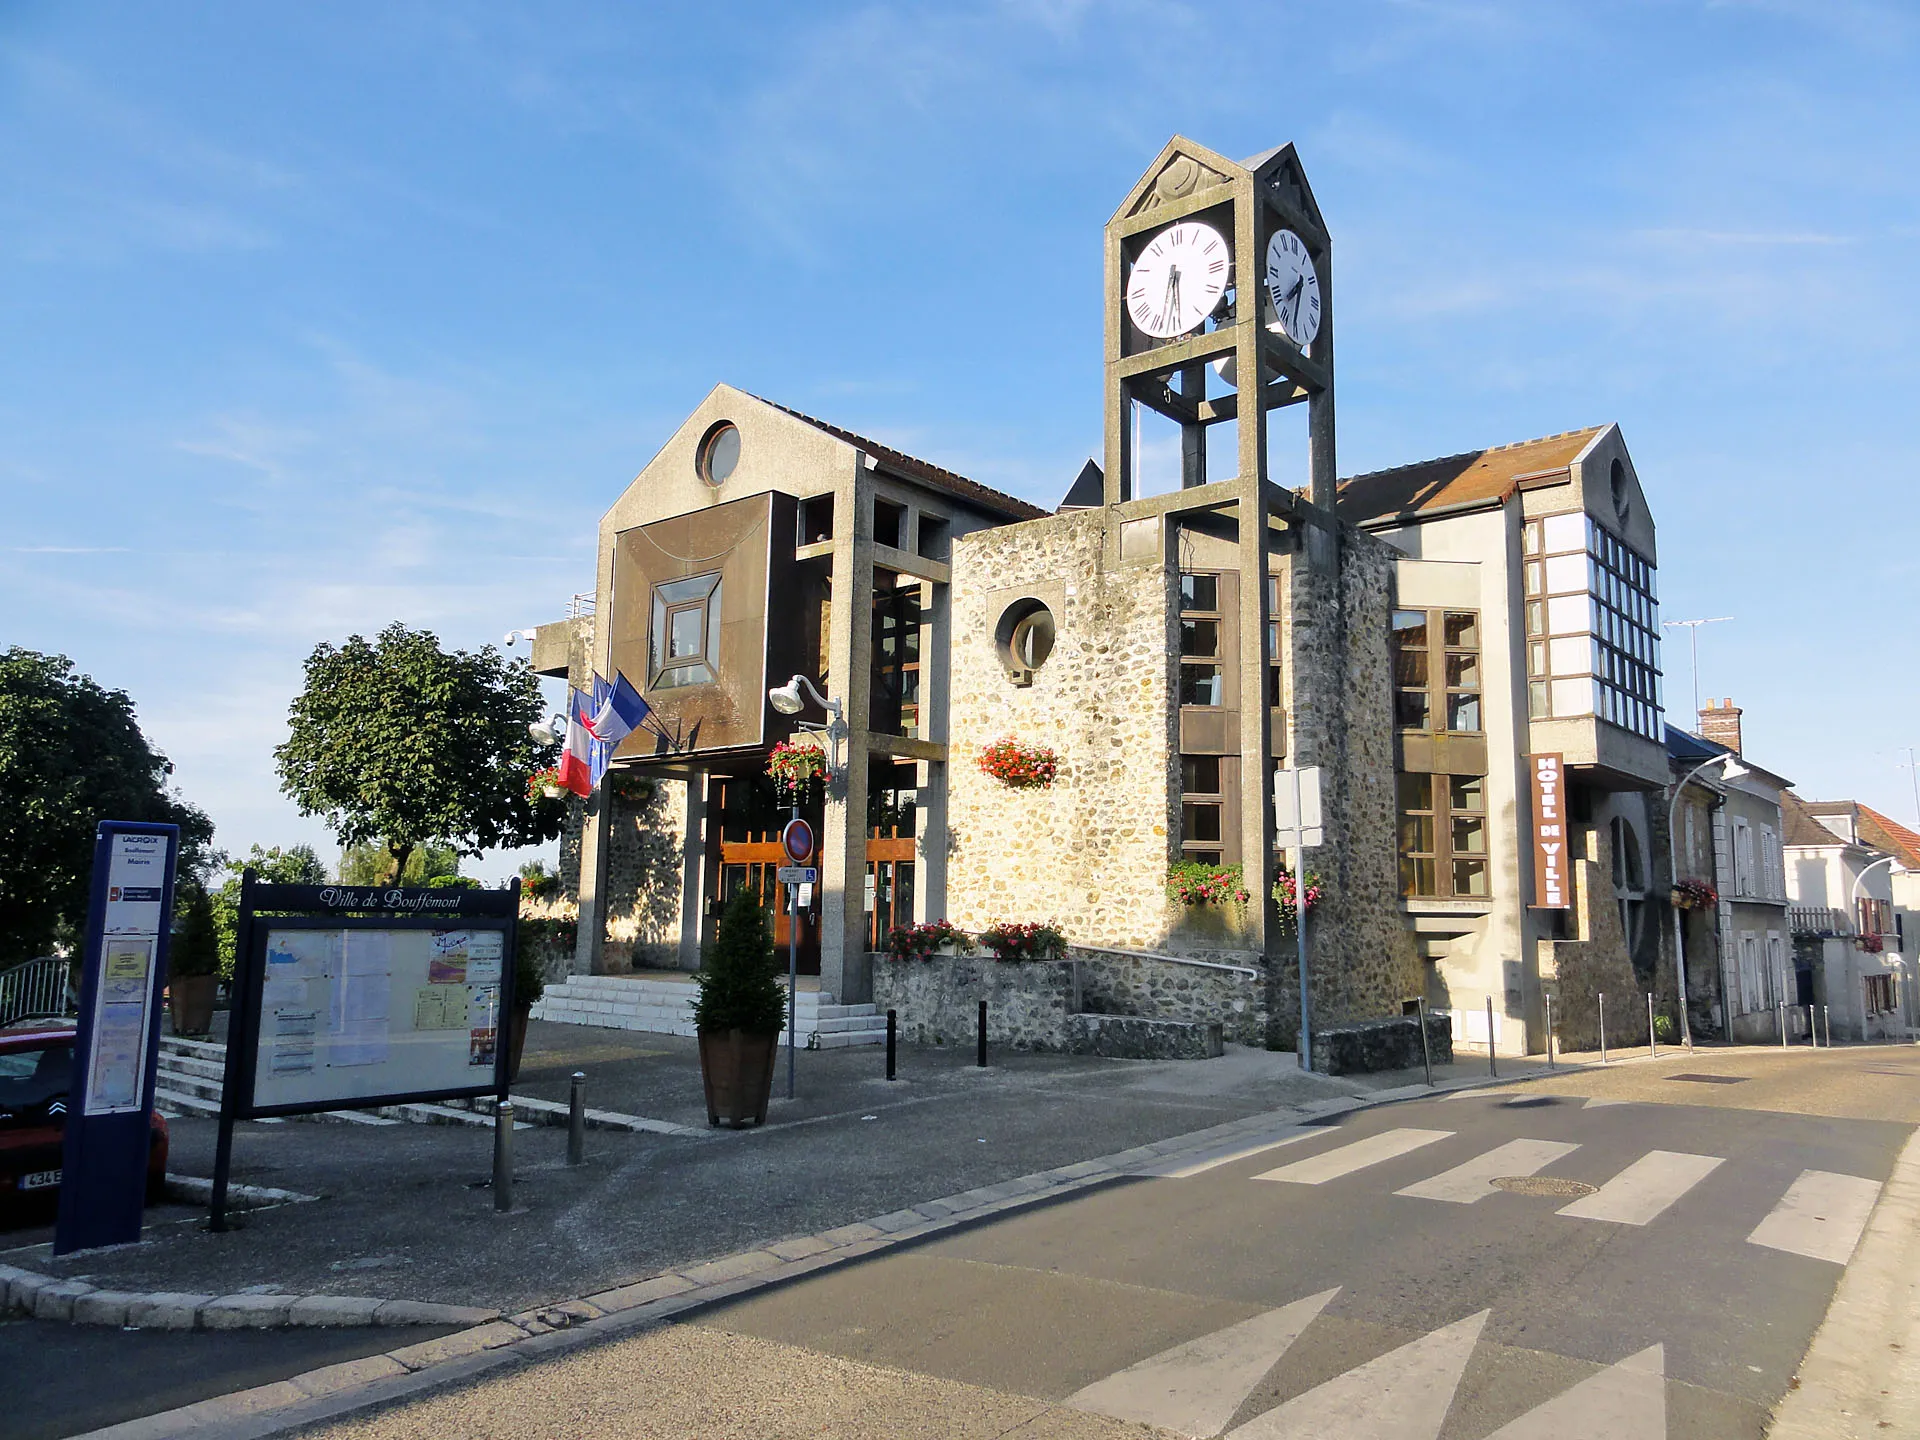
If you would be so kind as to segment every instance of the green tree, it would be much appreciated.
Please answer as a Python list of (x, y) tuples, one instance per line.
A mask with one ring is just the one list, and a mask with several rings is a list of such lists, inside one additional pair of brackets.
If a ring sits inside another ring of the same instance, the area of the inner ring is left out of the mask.
[(564, 807), (528, 800), (527, 775), (555, 760), (555, 747), (535, 745), (527, 729), (545, 710), (536, 678), (525, 662), (488, 651), (444, 651), (433, 633), (394, 623), (371, 642), (360, 636), (316, 647), (306, 662), (306, 686), (291, 706), (289, 739), (275, 751), (282, 786), (304, 814), (322, 816), (344, 847), (379, 842), (391, 857), (389, 876), (404, 876), (409, 859), (420, 846), (438, 842), (463, 855), (542, 842), (558, 835)]
[(101, 820), (166, 822), (181, 828), (181, 869), (188, 876), (201, 876), (218, 864), (210, 818), (167, 786), (172, 765), (141, 734), (130, 697), (76, 673), (69, 659), (12, 646), (0, 654), (0, 968), (50, 950), (58, 934), (74, 934), (84, 925), (96, 829)]
[(342, 851), (338, 875), (343, 884), (365, 886), (393, 883), (413, 887), (430, 886), (435, 880), (459, 875), (459, 854), (448, 845), (422, 844), (412, 852), (398, 877), (394, 874), (391, 855), (383, 846), (363, 844), (348, 847)]
[(218, 949), (218, 971), (223, 979), (231, 981), (234, 968), (238, 910), (244, 869), (252, 868), (258, 883), (314, 885), (324, 884), (329, 878), (325, 867), (311, 846), (300, 844), (284, 849), (279, 847), (263, 848), (255, 843), (245, 858), (227, 862), (225, 882), (209, 896)]

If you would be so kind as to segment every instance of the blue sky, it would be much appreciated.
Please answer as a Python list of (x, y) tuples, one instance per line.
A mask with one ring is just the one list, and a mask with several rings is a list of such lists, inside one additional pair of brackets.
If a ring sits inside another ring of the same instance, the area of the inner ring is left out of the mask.
[[(1664, 615), (1736, 617), (1702, 632), (1701, 690), (1745, 705), (1749, 753), (1815, 798), (1854, 796), (1913, 823), (1915, 798), (1900, 746), (1920, 745), (1911, 609), (1916, 550), (1911, 443), (1920, 268), (1920, 20), (1910, 6), (1834, 0), (1613, 4), (1526, 3), (793, 5), (0, 4), (0, 642), (65, 653), (104, 684), (124, 689), (229, 848), (327, 838), (278, 794), (270, 757), (310, 648), (399, 618), (469, 647), (552, 617), (590, 581), (595, 520), (712, 383), (731, 381), (1048, 505), (1100, 444), (1100, 227), (1171, 133), (1237, 156), (1295, 141), (1335, 237), (1339, 291), (1339, 447), (1345, 473), (1613, 420), (1621, 424), (1659, 522)], [(1690, 706), (1684, 642), (1668, 644), (1668, 700)]]

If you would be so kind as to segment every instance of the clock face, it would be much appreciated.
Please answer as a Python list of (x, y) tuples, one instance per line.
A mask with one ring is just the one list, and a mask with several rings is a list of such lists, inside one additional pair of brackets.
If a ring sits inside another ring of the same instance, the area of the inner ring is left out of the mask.
[(1263, 279), (1276, 316), (1278, 328), (1294, 345), (1303, 349), (1313, 341), (1320, 326), (1321, 298), (1318, 276), (1306, 246), (1293, 231), (1282, 229), (1272, 234), (1267, 247)]
[(1137, 328), (1151, 336), (1164, 339), (1182, 335), (1197, 328), (1215, 308), (1229, 283), (1232, 254), (1223, 236), (1206, 222), (1181, 221), (1160, 232), (1149, 241), (1134, 262), (1126, 293), (1127, 312)]

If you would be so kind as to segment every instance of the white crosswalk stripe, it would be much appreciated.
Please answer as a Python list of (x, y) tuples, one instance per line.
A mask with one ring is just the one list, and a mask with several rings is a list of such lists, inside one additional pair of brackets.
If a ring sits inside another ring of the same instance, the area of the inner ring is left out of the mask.
[(1845, 1265), (1850, 1258), (1879, 1195), (1881, 1184), (1867, 1178), (1816, 1170), (1804, 1170), (1766, 1218), (1747, 1237), (1750, 1243), (1807, 1257)]
[(1458, 1383), (1490, 1312), (1482, 1311), (1394, 1350), (1307, 1391), (1229, 1432), (1233, 1440), (1437, 1440)]
[(1559, 1215), (1637, 1226), (1647, 1225), (1723, 1163), (1722, 1158), (1653, 1149), (1601, 1186), (1596, 1192), (1559, 1209)]
[(1656, 1344), (1602, 1371), (1507, 1424), (1487, 1440), (1663, 1440), (1667, 1433), (1663, 1345)]
[(1079, 1390), (1065, 1402), (1072, 1407), (1127, 1421), (1152, 1425), (1194, 1437), (1218, 1436), (1252, 1391), (1338, 1291), (1336, 1287), (1155, 1355)]
[(1491, 1182), (1497, 1177), (1530, 1176), (1579, 1148), (1577, 1144), (1544, 1140), (1518, 1139), (1501, 1145), (1454, 1168), (1396, 1191), (1397, 1195), (1470, 1205), (1496, 1192)]
[(1192, 1161), (1170, 1168), (1148, 1166), (1135, 1173), (1178, 1179), (1192, 1177), (1222, 1166), (1271, 1150), (1323, 1135), (1325, 1131), (1317, 1127), (1304, 1129), (1295, 1127), (1291, 1132), (1276, 1138), (1245, 1142), (1229, 1146), (1200, 1160)]
[(1256, 1176), (1258, 1180), (1310, 1185), (1319, 1185), (1411, 1152), (1454, 1135), (1454, 1131), (1405, 1128), (1386, 1131)]

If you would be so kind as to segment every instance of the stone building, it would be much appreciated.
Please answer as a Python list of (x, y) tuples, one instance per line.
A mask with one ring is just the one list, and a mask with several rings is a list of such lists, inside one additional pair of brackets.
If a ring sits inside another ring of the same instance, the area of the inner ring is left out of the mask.
[[(659, 724), (620, 745), (611, 782), (580, 810), (565, 862), (583, 916), (574, 978), (550, 992), (549, 1014), (650, 1023), (664, 977), (625, 973), (696, 968), (722, 897), (744, 883), (764, 894), (826, 1005), (868, 1000), (875, 952), (892, 925), (943, 918), (972, 931), (997, 922), (1046, 921), (1117, 977), (1108, 1000), (1148, 1009), (1177, 995), (1219, 996), (1232, 1038), (1291, 1046), (1300, 1013), (1296, 940), (1270, 898), (1282, 871), (1272, 795), (1288, 769), (1317, 770), (1326, 824), (1306, 864), (1323, 889), (1306, 931), (1315, 1024), (1396, 1016), (1420, 997), (1455, 1013), (1458, 1039), (1538, 1049), (1546, 990), (1633, 989), (1658, 954), (1647, 795), (1664, 782), (1650, 514), (1615, 426), (1337, 482), (1332, 239), (1291, 146), (1238, 162), (1176, 137), (1124, 198), (1105, 230), (1105, 444), (1051, 512), (731, 386), (716, 387), (605, 514), (593, 597), (536, 636), (535, 667), (578, 685), (623, 672), (652, 703)], [(794, 916), (775, 878), (784, 808), (767, 778), (768, 753), (805, 727), (830, 751), (832, 777), (798, 800), (819, 835), (819, 881)], [(1557, 754), (1566, 766), (1573, 857), (1557, 910), (1536, 908), (1533, 753)], [(1002, 741), (1054, 755), (1052, 784), (1012, 787), (981, 767), (982, 752)], [(1237, 876), (1249, 903), (1193, 905), (1174, 899), (1169, 880), (1181, 865)], [(808, 706), (788, 717), (768, 698), (797, 675)], [(1148, 435), (1178, 455), (1177, 474), (1156, 485)], [(1583, 1000), (1568, 998), (1561, 1017), (1583, 1025)]]
[(1855, 801), (1806, 802), (1790, 792), (1783, 797), (1786, 877), (1797, 984), (1788, 1005), (1824, 1005), (1837, 1037), (1857, 1040), (1905, 1038), (1920, 1018), (1916, 997), (1914, 917), (1915, 877), (1920, 874), (1920, 835)]

